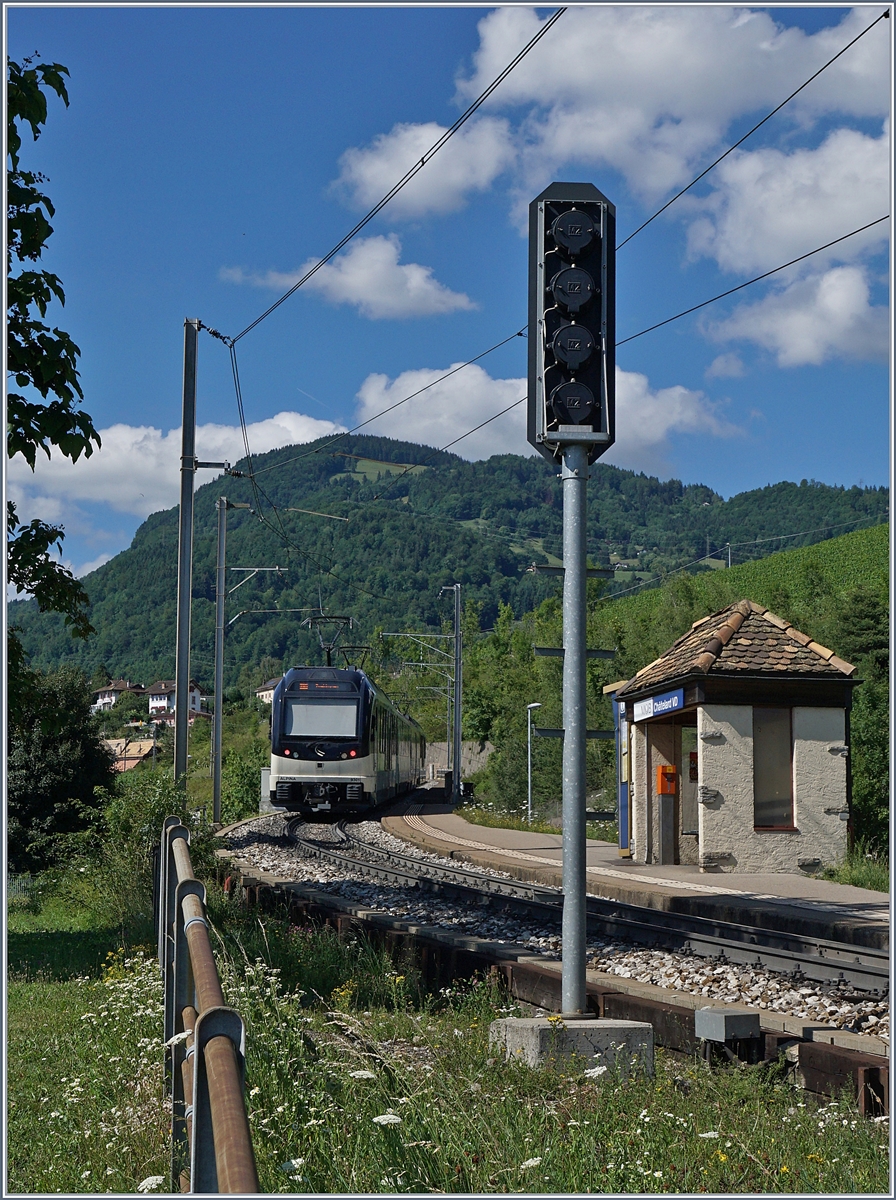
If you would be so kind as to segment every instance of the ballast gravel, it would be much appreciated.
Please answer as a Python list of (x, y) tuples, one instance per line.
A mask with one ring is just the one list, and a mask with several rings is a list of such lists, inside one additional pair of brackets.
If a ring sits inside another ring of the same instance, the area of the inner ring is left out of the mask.
[[(857, 1033), (871, 1033), (889, 1043), (889, 1000), (859, 997), (842, 988), (798, 980), (753, 966), (723, 964), (679, 952), (650, 949), (615, 939), (591, 939), (587, 942), (588, 968), (609, 974), (726, 1003), (742, 1003), (758, 1009), (800, 1018)], [(286, 820), (277, 814), (239, 826), (225, 837), (234, 854), (260, 871), (304, 883), (404, 921), (444, 927), (498, 943), (520, 945), (547, 958), (561, 958), (560, 923), (491, 912), (488, 897), (475, 907), (443, 898), (422, 896), (414, 890), (371, 880), (359, 873), (309, 857), (286, 837)], [(451, 862), (393, 837), (376, 822), (362, 822), (351, 827), (353, 835), (377, 849), (395, 851), (427, 863)], [(307, 825), (302, 834), (320, 843), (340, 841), (339, 833), (331, 825)], [(478, 873), (510, 879), (510, 874), (479, 867)]]

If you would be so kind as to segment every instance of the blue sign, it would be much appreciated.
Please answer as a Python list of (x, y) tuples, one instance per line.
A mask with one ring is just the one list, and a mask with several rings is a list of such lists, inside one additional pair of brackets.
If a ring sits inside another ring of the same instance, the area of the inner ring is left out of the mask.
[(684, 706), (684, 690), (681, 688), (676, 690), (635, 702), (633, 717), (635, 722), (658, 716), (666, 715), (681, 710)]

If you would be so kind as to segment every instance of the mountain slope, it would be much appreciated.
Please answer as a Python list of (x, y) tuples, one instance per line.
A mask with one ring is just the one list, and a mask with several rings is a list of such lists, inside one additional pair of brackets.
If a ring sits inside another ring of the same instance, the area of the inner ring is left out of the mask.
[[(378, 630), (438, 629), (452, 609), (438, 589), (459, 580), (466, 600), (481, 601), (483, 625), (492, 624), (501, 600), (521, 614), (554, 592), (557, 582), (523, 573), (531, 561), (559, 562), (563, 501), (555, 470), (544, 459), (507, 455), (470, 463), (444, 452), (383, 438), (349, 436), (332, 447), (326, 442), (280, 449), (253, 460), (254, 477), (219, 479), (196, 489), (194, 525), (193, 675), (208, 684), (212, 677), (217, 496), (255, 506), (228, 514), (227, 562), (230, 567), (284, 567), (283, 576), (264, 572), (245, 584), (228, 602), (228, 626), (225, 646), (226, 682), (234, 683), (242, 667), (267, 655), (285, 663), (321, 659), (316, 636), (300, 625), (304, 617), (317, 608), (353, 617), (357, 626), (342, 640), (366, 643)], [(828, 529), (859, 521), (869, 524), (886, 520), (888, 496), (885, 489), (833, 488), (814, 483), (782, 483), (724, 500), (710, 489), (597, 465), (589, 489), (588, 548), (593, 562), (630, 561), (641, 571), (671, 569), (731, 542), (746, 543), (805, 530), (816, 531), (782, 543), (788, 546), (820, 540)], [(96, 635), (85, 644), (71, 638), (57, 614), (39, 614), (33, 600), (10, 604), (10, 623), (18, 627), (32, 664), (41, 668), (71, 660), (90, 672), (102, 662), (112, 674), (146, 682), (173, 674), (176, 596), (177, 509), (152, 514), (136, 532), (131, 547), (85, 578)], [(740, 557), (758, 558), (783, 544), (763, 541), (735, 548)], [(349, 518), (338, 522), (290, 509), (308, 509)], [(233, 573), (227, 581), (230, 589), (244, 576)], [(300, 610), (277, 615), (262, 609)]]

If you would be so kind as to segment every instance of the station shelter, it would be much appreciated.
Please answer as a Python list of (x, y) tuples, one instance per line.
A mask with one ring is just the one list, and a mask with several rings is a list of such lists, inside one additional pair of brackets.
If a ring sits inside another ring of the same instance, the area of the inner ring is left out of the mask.
[(667, 652), (632, 677), (603, 689), (613, 697), (617, 723), (620, 855), (645, 864), (691, 864), (712, 872), (801, 872), (838, 860), (846, 853), (850, 816), (849, 719), (855, 668), (762, 606), (743, 600), (698, 621)]

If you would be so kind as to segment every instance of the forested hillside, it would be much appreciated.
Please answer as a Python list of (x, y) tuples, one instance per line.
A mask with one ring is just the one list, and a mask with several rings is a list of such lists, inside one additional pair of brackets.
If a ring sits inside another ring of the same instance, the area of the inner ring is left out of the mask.
[[(228, 687), (264, 658), (287, 664), (321, 659), (317, 638), (299, 624), (312, 608), (351, 616), (357, 624), (345, 640), (366, 644), (381, 630), (438, 629), (450, 612), (450, 599), (438, 599), (441, 586), (460, 581), (466, 598), (478, 606), (484, 629), (493, 626), (502, 603), (518, 614), (533, 610), (556, 589), (553, 581), (524, 573), (531, 561), (560, 562), (562, 493), (555, 471), (542, 458), (505, 455), (474, 463), (427, 447), (380, 438), (357, 436), (278, 450), (254, 459), (255, 478), (221, 478), (196, 490), (194, 530), (193, 674), (208, 687), (212, 679), (217, 496), (252, 505), (255, 511), (235, 510), (228, 515), (228, 566), (282, 566), (282, 576), (266, 573), (245, 584), (228, 602), (228, 622), (225, 659)], [(735, 563), (760, 558), (776, 548), (815, 542), (857, 522), (867, 526), (887, 519), (887, 489), (834, 488), (813, 482), (781, 483), (724, 500), (710, 489), (597, 465), (589, 489), (588, 548), (593, 563), (627, 564), (643, 574), (620, 571), (609, 592), (623, 590), (654, 573), (677, 568), (713, 550), (720, 567), (731, 541)], [(102, 663), (111, 674), (146, 683), (174, 673), (177, 509), (152, 514), (137, 531), (131, 547), (85, 578), (96, 636), (83, 643), (72, 639), (58, 614), (39, 614), (33, 601), (14, 602), (9, 610), (33, 666), (46, 668), (70, 661), (90, 674)], [(286, 509), (308, 509), (349, 519), (338, 521)], [(785, 541), (764, 540), (803, 532)]]

